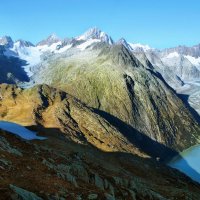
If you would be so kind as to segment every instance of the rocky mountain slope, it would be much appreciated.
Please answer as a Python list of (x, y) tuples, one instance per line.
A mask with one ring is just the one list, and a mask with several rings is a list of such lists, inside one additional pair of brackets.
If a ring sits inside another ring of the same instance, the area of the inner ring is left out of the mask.
[[(188, 111), (182, 102), (171, 88), (166, 84), (161, 75), (152, 69), (152, 66), (146, 67), (140, 63), (132, 53), (122, 45), (109, 46), (104, 43), (94, 44), (83, 51), (78, 51), (74, 47), (61, 55), (56, 55), (51, 57), (47, 61), (36, 67), (33, 79), (36, 83), (46, 83), (58, 87), (76, 97), (92, 107), (102, 111), (102, 115), (108, 113), (128, 124), (140, 132), (145, 134), (154, 140), (178, 151), (197, 143), (199, 140), (199, 127), (192, 116)], [(179, 145), (176, 141), (181, 141), (177, 138), (184, 138)], [(188, 135), (190, 139), (188, 141)]]
[(181, 173), (174, 169), (167, 167), (149, 159), (146, 159), (125, 153), (107, 153), (100, 151), (93, 147), (78, 144), (64, 139), (62, 135), (56, 134), (53, 132), (49, 133), (46, 140), (38, 141), (25, 141), (5, 131), (0, 131), (0, 168), (1, 172), (0, 179), (0, 199), (4, 200), (7, 199), (21, 199), (25, 200), (29, 199), (40, 200), (68, 199), (75, 200), (79, 199), (86, 200), (118, 200), (122, 199), (131, 200), (161, 200), (174, 199), (178, 200), (195, 199), (199, 199), (200, 189), (199, 185)]
[(199, 185), (179, 172), (164, 165), (164, 161), (168, 160), (181, 151), (200, 142), (200, 127), (198, 115), (194, 109), (199, 110), (200, 95), (199, 90), (200, 67), (199, 62), (198, 46), (192, 47), (181, 47), (164, 50), (153, 49), (146, 45), (129, 43), (123, 38), (116, 42), (107, 34), (94, 27), (78, 37), (61, 39), (54, 34), (34, 45), (30, 42), (22, 40), (13, 41), (7, 36), (0, 39), (0, 120), (20, 124), (38, 132), (48, 139), (40, 141), (27, 141), (0, 130), (0, 170), (4, 171), (0, 177), (0, 198), (13, 199), (67, 199), (105, 199), (110, 200), (131, 199), (135, 200), (199, 199)]
[[(162, 50), (163, 51), (153, 49), (143, 52), (139, 50), (135, 51), (132, 51), (141, 62), (144, 62), (145, 58), (140, 58), (141, 54), (145, 54), (148, 59), (156, 70), (160, 72), (167, 83), (181, 95), (188, 96), (187, 101), (192, 108), (193, 109), (200, 114), (198, 107), (199, 103), (199, 98), (198, 91), (196, 90), (198, 83), (200, 79), (200, 62), (199, 49), (199, 45), (196, 45), (192, 47), (181, 46)], [(140, 57), (137, 56), (140, 55)]]
[[(115, 44), (110, 36), (96, 28), (94, 28), (75, 38), (62, 40), (54, 35), (52, 35), (35, 46), (29, 42), (21, 41), (13, 42), (11, 38), (5, 37), (1, 39), (2, 56), (8, 60), (15, 58), (18, 59), (23, 59), (27, 62), (18, 67), (17, 73), (11, 72), (14, 68), (8, 69), (2, 65), (5, 72), (2, 76), (1, 82), (16, 83), (32, 80), (22, 85), (25, 87), (35, 84), (48, 84), (61, 89), (76, 97), (91, 107), (97, 109), (104, 117), (109, 114), (129, 125), (136, 130), (145, 134), (152, 139), (176, 150), (181, 150), (189, 146), (198, 142), (198, 137), (199, 129), (197, 124), (182, 102), (175, 93), (166, 83), (176, 89), (181, 87), (188, 81), (194, 78), (198, 80), (199, 74), (198, 67), (195, 66), (187, 56), (192, 56), (184, 51), (174, 52), (176, 49), (168, 51), (159, 51), (144, 45), (128, 43), (125, 39), (121, 39)], [(190, 135), (191, 141), (186, 138), (181, 144), (177, 144), (176, 140), (184, 135)]]
[(95, 113), (80, 102), (78, 100), (63, 92), (49, 87), (50, 86), (44, 85), (38, 86), (27, 90), (23, 90), (15, 86), (5, 85), (1, 85), (0, 90), (1, 88), (0, 112), (1, 114), (0, 119), (6, 121), (10, 121), (27, 126), (36, 126), (40, 125), (46, 128), (62, 131), (65, 136), (70, 140), (75, 141), (78, 143), (90, 143), (97, 147), (106, 151), (118, 151), (137, 152), (137, 148), (134, 149), (133, 145), (114, 127), (102, 117)]
[[(47, 130), (57, 132), (62, 132), (65, 137), (69, 140), (71, 140), (81, 144), (93, 145), (96, 147), (105, 151), (109, 151), (116, 152), (116, 151), (132, 153), (144, 157), (150, 157), (155, 159), (160, 158), (160, 160), (164, 160), (176, 154), (176, 152), (155, 141), (154, 141), (142, 133), (123, 122), (112, 115), (103, 113), (99, 110), (90, 108), (75, 98), (64, 92), (50, 87), (46, 85), (35, 86), (34, 88), (28, 89), (22, 89), (13, 85), (2, 84), (0, 87), (1, 94), (0, 107), (0, 120), (14, 122), (26, 126), (38, 126), (48, 134)], [(190, 142), (196, 142), (195, 139), (188, 135)]]
[(134, 54), (140, 61), (140, 62), (144, 64), (150, 62), (154, 69), (160, 73), (168, 84), (174, 89), (182, 96), (188, 96), (188, 98), (184, 98), (189, 105), (199, 114), (200, 114), (198, 107), (200, 101), (198, 91), (196, 91), (197, 86), (200, 79), (200, 56), (199, 45), (195, 45), (191, 47), (184, 46), (180, 46), (172, 48), (161, 50), (151, 48), (147, 45), (136, 44), (128, 43), (125, 39), (118, 41), (122, 44)]

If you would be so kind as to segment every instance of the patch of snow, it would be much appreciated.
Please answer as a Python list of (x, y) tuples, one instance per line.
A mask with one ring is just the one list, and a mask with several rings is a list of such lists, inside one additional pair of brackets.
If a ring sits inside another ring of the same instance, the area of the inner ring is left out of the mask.
[(16, 53), (20, 59), (27, 61), (27, 65), (23, 67), (28, 76), (31, 77), (33, 74), (30, 69), (31, 69), (31, 67), (40, 63), (41, 59), (40, 60), (41, 53), (37, 48), (32, 46), (28, 47), (20, 47), (20, 42), (16, 42), (15, 44), (14, 42), (14, 46), (11, 50), (15, 52), (16, 52)]
[(51, 45), (50, 46), (46, 45), (41, 45), (37, 46), (37, 49), (42, 52), (48, 52), (46, 51), (54, 52), (57, 48), (58, 45), (61, 45), (61, 41), (54, 43)]
[(62, 53), (66, 51), (72, 47), (72, 44), (68, 45), (67, 45), (62, 48), (58, 49), (60, 50), (55, 50), (55, 53)]
[(7, 131), (10, 133), (17, 135), (26, 140), (43, 140), (48, 138), (44, 137), (37, 136), (36, 132), (31, 131), (24, 127), (18, 124), (10, 122), (2, 121), (0, 121), (0, 129)]
[(132, 43), (128, 43), (131, 47), (134, 51), (135, 50), (139, 48), (144, 49), (142, 50), (146, 51), (153, 49), (148, 45), (143, 45), (139, 43), (134, 43), (136, 44)]
[(173, 58), (178, 58), (180, 56), (177, 52), (174, 52), (169, 54), (164, 58), (170, 59)]
[(12, 56), (20, 58), (20, 59), (25, 61), (28, 63), (24, 66), (22, 66), (24, 70), (30, 78), (33, 74), (33, 73), (31, 70), (32, 67), (40, 63), (41, 61), (41, 55), (48, 51), (56, 53), (62, 53), (72, 47), (72, 45), (67, 45), (60, 49), (57, 49), (58, 45), (61, 45), (61, 41), (60, 41), (49, 46), (47, 45), (34, 46), (30, 46), (26, 47), (27, 46), (21, 46), (20, 41), (16, 41), (18, 42), (15, 42), (12, 48), (6, 48), (6, 50), (4, 53), (4, 55), (8, 57), (12, 57)]
[(27, 62), (27, 65), (23, 66), (22, 66), (29, 77), (30, 77), (34, 74), (31, 71), (31, 67), (40, 63), (41, 60), (40, 57), (42, 53), (35, 47), (33, 46), (25, 47), (27, 46), (22, 46), (20, 45), (20, 41), (16, 41), (18, 42), (15, 42), (12, 48), (6, 48), (6, 51), (4, 53), (5, 56), (10, 57), (17, 57)]
[(189, 56), (183, 56), (186, 58), (194, 65), (200, 68), (200, 57), (196, 58), (188, 55)]
[(98, 39), (91, 39), (87, 40), (87, 41), (83, 43), (76, 47), (83, 51), (84, 50), (89, 46), (94, 43), (100, 42), (100, 40)]
[(82, 35), (76, 38), (78, 40), (85, 40), (86, 38), (86, 36), (84, 35)]

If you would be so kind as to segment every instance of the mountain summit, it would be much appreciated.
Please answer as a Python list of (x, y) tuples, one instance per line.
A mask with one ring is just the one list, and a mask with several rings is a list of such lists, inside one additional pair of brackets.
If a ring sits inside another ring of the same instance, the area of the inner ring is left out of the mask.
[(77, 40), (85, 40), (94, 39), (98, 39), (109, 44), (113, 44), (114, 43), (112, 38), (109, 36), (104, 32), (97, 28), (91, 28), (82, 35), (78, 37), (77, 36)]
[(37, 44), (37, 46), (41, 46), (45, 45), (50, 46), (53, 44), (58, 42), (62, 40), (55, 34), (52, 34), (45, 39), (41, 41)]
[(0, 45), (4, 46), (8, 48), (12, 48), (13, 46), (13, 41), (11, 37), (9, 36), (4, 36), (0, 38)]
[(19, 47), (34, 47), (34, 46), (31, 42), (20, 39), (16, 41), (15, 44), (17, 43)]

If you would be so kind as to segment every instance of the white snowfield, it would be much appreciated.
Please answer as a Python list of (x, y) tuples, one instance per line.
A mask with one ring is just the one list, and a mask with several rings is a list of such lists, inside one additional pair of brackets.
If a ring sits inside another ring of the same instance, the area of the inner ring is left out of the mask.
[(196, 58), (191, 56), (185, 56), (188, 60), (200, 70), (200, 57)]
[(99, 39), (89, 39), (89, 40), (85, 42), (78, 46), (76, 47), (79, 49), (83, 51), (84, 50), (88, 47), (94, 43), (101, 42)]
[(14, 134), (21, 137), (22, 138), (26, 140), (44, 140), (48, 138), (44, 137), (37, 136), (36, 132), (31, 131), (24, 127), (18, 124), (10, 122), (4, 121), (0, 121), (0, 129), (7, 131), (12, 134)]
[(165, 57), (168, 59), (170, 59), (175, 58), (180, 56), (180, 54), (176, 52), (174, 52), (169, 54)]

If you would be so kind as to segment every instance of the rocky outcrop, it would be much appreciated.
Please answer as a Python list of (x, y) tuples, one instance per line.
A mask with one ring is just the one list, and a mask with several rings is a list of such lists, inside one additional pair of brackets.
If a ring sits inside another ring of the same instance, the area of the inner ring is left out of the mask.
[(18, 187), (11, 184), (10, 186), (11, 190), (13, 190), (15, 194), (14, 195), (13, 193), (11, 198), (14, 200), (14, 199), (29, 200), (41, 200), (43, 199), (37, 196), (37, 195), (33, 193)]

